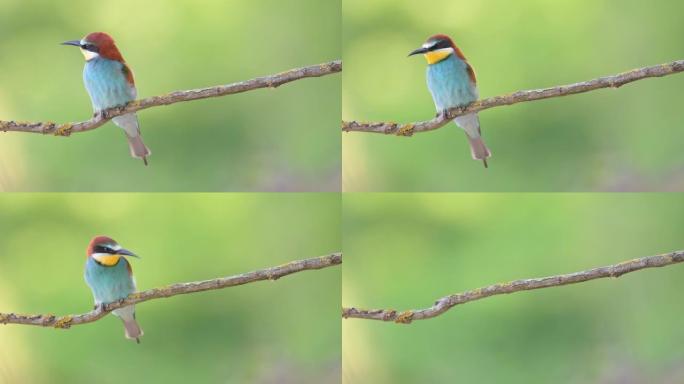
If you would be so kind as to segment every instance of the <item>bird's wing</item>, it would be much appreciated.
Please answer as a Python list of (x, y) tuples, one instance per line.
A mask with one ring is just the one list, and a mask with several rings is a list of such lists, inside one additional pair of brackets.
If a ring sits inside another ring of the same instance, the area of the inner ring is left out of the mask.
[(136, 282), (132, 272), (132, 269), (130, 263), (126, 262), (126, 266), (128, 274), (130, 287), (133, 293), (134, 292), (136, 291)]
[(477, 82), (475, 73), (471, 65), (466, 61), (464, 61), (466, 65), (466, 70), (467, 72), (469, 77), (473, 84), (476, 84)]
[(136, 90), (134, 78), (132, 70), (128, 66), (126, 63), (122, 63), (122, 72), (125, 77), (127, 84), (128, 82), (131, 97), (133, 100), (137, 98), (137, 90)]

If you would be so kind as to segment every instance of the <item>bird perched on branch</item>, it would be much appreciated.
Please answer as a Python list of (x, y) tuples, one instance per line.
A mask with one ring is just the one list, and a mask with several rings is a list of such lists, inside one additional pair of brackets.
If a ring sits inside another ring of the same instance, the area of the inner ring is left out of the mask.
[[(131, 267), (126, 257), (139, 257), (130, 251), (123, 248), (114, 240), (105, 236), (97, 236), (90, 241), (87, 250), (87, 258), (85, 268), (85, 280), (92, 291), (96, 307), (122, 300), (137, 290)], [(124, 323), (126, 339), (135, 339), (139, 344), (139, 339), (144, 333), (136, 321), (134, 304), (111, 311), (112, 313), (121, 319)]]
[[(427, 75), (427, 85), (432, 95), (435, 106), (439, 114), (444, 115), (449, 108), (464, 107), (477, 100), (479, 96), (476, 84), (476, 77), (474, 71), (459, 48), (453, 42), (449, 36), (439, 34), (430, 37), (421, 47), (409, 53), (410, 56), (422, 53), (428, 62)], [(472, 113), (454, 118), (455, 123), (464, 130), (468, 138), (473, 159), (482, 160), (485, 167), (487, 167), (487, 158), (491, 157), (491, 153), (485, 144), (481, 135), (478, 113)]]
[[(61, 44), (79, 47), (86, 60), (83, 76), (84, 82), (96, 114), (103, 114), (103, 111), (109, 108), (124, 106), (137, 98), (137, 92), (132, 71), (125, 62), (112, 37), (104, 32), (94, 32), (79, 40), (68, 41)], [(147, 166), (147, 157), (152, 154), (142, 141), (138, 120), (135, 112), (125, 115), (114, 117), (113, 122), (124, 130), (129, 144), (131, 155), (136, 158), (142, 158)]]

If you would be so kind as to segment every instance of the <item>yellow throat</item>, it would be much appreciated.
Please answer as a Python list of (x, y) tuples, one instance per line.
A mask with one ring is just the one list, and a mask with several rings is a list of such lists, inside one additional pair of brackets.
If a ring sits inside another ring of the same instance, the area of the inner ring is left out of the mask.
[(117, 264), (121, 256), (116, 254), (94, 254), (93, 257), (96, 260), (101, 264), (105, 266), (113, 266)]
[(434, 64), (439, 62), (443, 60), (449, 56), (449, 55), (454, 52), (450, 49), (443, 49), (445, 50), (439, 49), (441, 50), (432, 51), (425, 53), (424, 56), (429, 64)]

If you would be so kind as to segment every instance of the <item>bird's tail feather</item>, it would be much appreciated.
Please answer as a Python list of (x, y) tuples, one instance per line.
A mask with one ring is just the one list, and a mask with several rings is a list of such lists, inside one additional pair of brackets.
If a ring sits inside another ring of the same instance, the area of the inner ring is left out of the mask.
[(132, 157), (138, 158), (142, 158), (146, 166), (147, 164), (146, 157), (151, 155), (151, 151), (146, 147), (140, 135), (134, 136), (133, 137), (126, 134), (131, 154)]
[(127, 306), (122, 308), (114, 310), (113, 314), (118, 317), (123, 321), (125, 329), (125, 337), (129, 339), (133, 339), (140, 343), (139, 338), (143, 336), (143, 332), (136, 320), (135, 315), (135, 310), (134, 306)]
[(485, 167), (488, 167), (487, 162), (487, 158), (491, 157), (491, 153), (485, 144), (481, 136), (473, 138), (467, 135), (469, 141), (471, 152), (472, 158), (476, 160), (482, 160)]
[(147, 164), (146, 157), (151, 155), (150, 150), (146, 147), (141, 138), (139, 126), (136, 114), (132, 113), (113, 118), (113, 122), (124, 130), (128, 141), (131, 154), (132, 157), (144, 159), (143, 160), (146, 166)]
[(465, 132), (470, 144), (472, 158), (476, 160), (482, 160), (486, 169), (488, 166), (486, 158), (491, 157), (491, 153), (485, 144), (481, 137), (479, 118), (476, 112), (475, 113), (457, 117), (454, 120)]
[(125, 329), (125, 334), (126, 338), (131, 339), (135, 339), (137, 343), (140, 343), (139, 338), (144, 335), (142, 330), (135, 319), (122, 319), (124, 323)]

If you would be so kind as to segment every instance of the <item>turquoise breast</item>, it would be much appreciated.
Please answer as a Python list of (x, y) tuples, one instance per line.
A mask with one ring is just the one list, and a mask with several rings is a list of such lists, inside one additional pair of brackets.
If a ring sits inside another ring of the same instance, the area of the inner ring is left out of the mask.
[(106, 267), (99, 264), (92, 258), (88, 258), (85, 271), (85, 280), (93, 292), (94, 297), (97, 302), (108, 303), (116, 301), (124, 298), (135, 291), (135, 287), (132, 279), (128, 272), (128, 261), (122, 256), (116, 265), (110, 267)]
[(454, 107), (465, 106), (477, 100), (477, 92), (469, 77), (466, 63), (452, 54), (447, 58), (435, 64), (428, 65), (427, 72), (427, 83), (437, 110), (440, 111)]
[(123, 65), (119, 62), (99, 57), (86, 62), (83, 75), (85, 86), (90, 96), (93, 107), (96, 111), (103, 109), (124, 105), (130, 101), (134, 100), (134, 96), (123, 72)]

